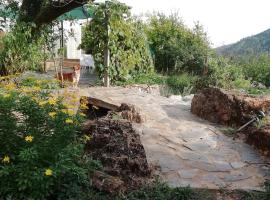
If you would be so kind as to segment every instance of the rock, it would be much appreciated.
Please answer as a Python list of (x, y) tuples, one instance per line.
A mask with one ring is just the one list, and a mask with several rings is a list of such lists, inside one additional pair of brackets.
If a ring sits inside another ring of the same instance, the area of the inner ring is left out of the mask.
[(266, 86), (259, 82), (254, 81), (251, 85), (251, 87), (259, 89), (266, 89)]
[(233, 168), (236, 169), (240, 169), (246, 166), (246, 163), (242, 162), (232, 162), (230, 163)]
[(239, 181), (251, 178), (251, 175), (240, 172), (238, 172), (234, 174), (228, 174), (224, 176), (224, 181), (228, 182), (232, 182)]
[(173, 95), (169, 97), (169, 99), (179, 101), (179, 102), (183, 100), (181, 95)]
[(142, 123), (146, 121), (144, 116), (141, 113), (138, 108), (133, 105), (124, 103), (123, 102), (119, 108), (118, 108), (117, 112), (121, 112), (121, 114), (122, 118), (127, 120), (131, 122), (140, 123)]
[(240, 126), (246, 123), (256, 114), (260, 111), (264, 112), (270, 108), (270, 96), (260, 97), (255, 97), (234, 91), (226, 91), (221, 89), (215, 88), (208, 88), (203, 90), (194, 96), (192, 103), (191, 109), (192, 113), (204, 119), (208, 120), (212, 122), (230, 126)]
[(185, 96), (184, 95), (183, 99), (184, 102), (188, 102), (192, 101), (193, 97), (194, 99), (194, 95), (192, 93), (191, 95)]
[(191, 179), (193, 178), (198, 174), (199, 170), (197, 169), (192, 169), (188, 170), (179, 170), (178, 172), (181, 178), (187, 179)]

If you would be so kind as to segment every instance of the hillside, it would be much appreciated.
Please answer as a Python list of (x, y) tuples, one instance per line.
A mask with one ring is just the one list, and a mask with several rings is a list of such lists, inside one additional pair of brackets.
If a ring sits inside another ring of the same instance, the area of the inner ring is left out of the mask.
[(228, 45), (223, 46), (216, 48), (217, 53), (221, 55), (230, 56), (238, 56), (259, 54), (266, 53), (270, 53), (270, 29), (256, 35), (245, 38), (236, 43)]

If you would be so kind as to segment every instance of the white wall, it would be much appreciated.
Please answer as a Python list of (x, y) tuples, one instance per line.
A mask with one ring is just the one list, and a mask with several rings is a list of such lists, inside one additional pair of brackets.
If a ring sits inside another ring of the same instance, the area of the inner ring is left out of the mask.
[(66, 43), (67, 49), (67, 58), (70, 59), (80, 59), (80, 58), (82, 54), (82, 50), (78, 49), (79, 45), (81, 44), (82, 34), (82, 26), (88, 21), (86, 20), (79, 20), (77, 21), (72, 23), (67, 21), (64, 22), (64, 28), (68, 36), (67, 39)]

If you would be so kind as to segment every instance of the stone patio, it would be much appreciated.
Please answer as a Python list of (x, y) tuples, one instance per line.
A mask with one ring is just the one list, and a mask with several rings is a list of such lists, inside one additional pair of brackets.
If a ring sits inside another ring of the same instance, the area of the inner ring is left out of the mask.
[(137, 106), (146, 117), (146, 122), (142, 124), (134, 124), (134, 128), (140, 133), (142, 142), (146, 151), (148, 162), (158, 167), (157, 173), (170, 185), (174, 187), (183, 186), (190, 186), (196, 188), (201, 188), (218, 189), (221, 187), (231, 189), (258, 190), (262, 190), (261, 186), (265, 180), (269, 175), (270, 170), (266, 160), (265, 160), (250, 146), (241, 141), (234, 140), (222, 134), (215, 125), (201, 119), (193, 115), (190, 111), (191, 97), (182, 98), (178, 97), (167, 98), (154, 94), (149, 94), (136, 88), (131, 88), (113, 87), (111, 88), (98, 87), (79, 89), (80, 96), (88, 96), (101, 99), (104, 101), (118, 105), (122, 103), (129, 103)]

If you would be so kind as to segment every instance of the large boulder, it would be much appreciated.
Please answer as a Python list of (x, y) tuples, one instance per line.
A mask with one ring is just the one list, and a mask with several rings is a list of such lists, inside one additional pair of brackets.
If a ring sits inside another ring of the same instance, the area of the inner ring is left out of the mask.
[(255, 97), (248, 95), (235, 91), (228, 91), (217, 88), (208, 88), (204, 89), (194, 96), (192, 102), (191, 109), (192, 113), (204, 119), (208, 120), (212, 122), (217, 123), (224, 125), (235, 126), (239, 126), (244, 124), (249, 121), (252, 117), (260, 111), (266, 112), (270, 107), (270, 96), (259, 97)]

